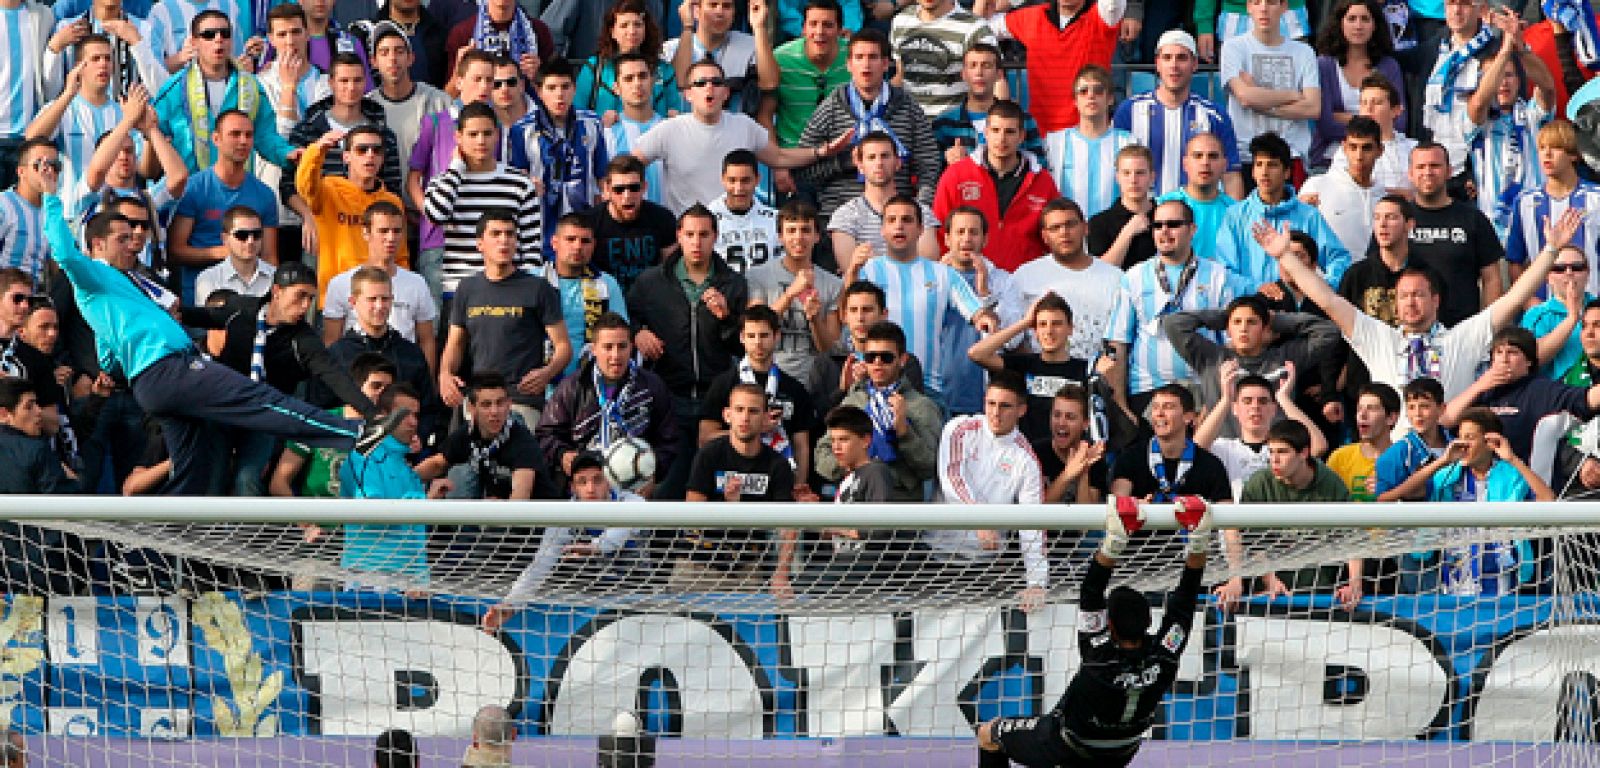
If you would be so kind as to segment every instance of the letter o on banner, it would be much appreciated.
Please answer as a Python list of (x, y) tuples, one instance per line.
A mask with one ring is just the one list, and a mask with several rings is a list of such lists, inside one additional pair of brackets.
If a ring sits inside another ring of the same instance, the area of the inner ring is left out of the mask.
[(739, 649), (712, 625), (688, 617), (640, 615), (622, 617), (601, 627), (586, 638), (576, 637), (572, 642), (581, 644), (569, 652), (550, 706), (549, 733), (556, 735), (608, 733), (618, 711), (634, 711), (642, 679), (648, 670), (667, 670), (677, 682), (681, 712), (672, 714), (682, 725), (683, 738), (759, 739), (764, 736), (765, 688)]

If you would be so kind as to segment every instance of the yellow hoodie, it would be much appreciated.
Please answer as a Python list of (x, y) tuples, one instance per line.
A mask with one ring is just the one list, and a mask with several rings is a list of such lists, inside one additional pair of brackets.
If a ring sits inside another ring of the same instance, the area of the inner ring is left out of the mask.
[[(362, 231), (362, 217), (367, 208), (375, 202), (386, 200), (403, 209), (402, 199), (380, 185), (374, 192), (366, 192), (345, 177), (324, 177), (322, 170), (326, 149), (318, 142), (306, 147), (299, 161), (295, 179), (297, 192), (307, 201), (313, 214), (318, 235), (318, 296), (323, 305), (327, 304), (326, 288), (333, 277), (363, 264), (367, 256), (367, 244)], [(396, 262), (402, 267), (409, 267), (408, 253), (403, 241)]]

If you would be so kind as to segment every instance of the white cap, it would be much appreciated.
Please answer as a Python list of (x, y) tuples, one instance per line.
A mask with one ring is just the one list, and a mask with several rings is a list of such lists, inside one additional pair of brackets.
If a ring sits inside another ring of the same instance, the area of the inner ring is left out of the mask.
[(1157, 52), (1169, 45), (1178, 45), (1188, 50), (1191, 55), (1197, 55), (1197, 44), (1195, 38), (1189, 33), (1181, 29), (1169, 29), (1159, 37), (1155, 47)]

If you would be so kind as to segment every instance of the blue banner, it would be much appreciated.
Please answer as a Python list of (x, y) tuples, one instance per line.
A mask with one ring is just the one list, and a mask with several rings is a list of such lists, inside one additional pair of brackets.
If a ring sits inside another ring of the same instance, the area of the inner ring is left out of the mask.
[[(527, 735), (603, 734), (621, 709), (641, 712), (650, 731), (693, 738), (763, 738), (970, 735), (973, 724), (1000, 714), (1039, 714), (1053, 706), (1077, 667), (1076, 605), (1052, 605), (1031, 613), (1005, 609), (937, 609), (845, 616), (719, 613), (711, 600), (705, 613), (659, 614), (541, 605), (516, 612), (497, 635), (478, 628), (488, 601), (354, 592), (273, 594), (245, 601), (232, 594), (182, 598), (11, 598), (0, 625), (0, 716), (28, 732), (158, 738), (301, 735), (358, 736), (400, 726), (426, 736), (464, 736), (479, 706), (508, 705)], [(1562, 700), (1594, 701), (1600, 670), (1600, 613), (1592, 602), (1515, 596), (1488, 599), (1430, 595), (1368, 598), (1353, 613), (1334, 608), (1324, 597), (1247, 602), (1233, 615), (1205, 611), (1153, 738), (1173, 740), (1290, 739), (1551, 740), (1583, 719), (1562, 710)]]

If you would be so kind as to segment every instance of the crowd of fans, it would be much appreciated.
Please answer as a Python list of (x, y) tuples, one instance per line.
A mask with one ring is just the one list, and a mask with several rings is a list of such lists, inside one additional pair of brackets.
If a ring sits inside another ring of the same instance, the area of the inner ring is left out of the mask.
[[(1600, 408), (1600, 280), (1595, 259), (1600, 202), (1565, 103), (1598, 68), (1594, 17), (1583, 0), (1550, 0), (1522, 15), (1482, 0), (1056, 1), (1010, 7), (1006, 0), (621, 0), (536, 7), (512, 0), (242, 2), (238, 0), (0, 0), (0, 185), (0, 487), (7, 492), (613, 500), (1051, 503), (1198, 495), (1215, 502), (1514, 501), (1600, 489), (1596, 439), (1583, 426)], [(652, 573), (683, 590), (796, 589), (886, 567), (1010, 573), (1032, 606), (1081, 543), (1073, 532), (775, 532), (546, 529), (498, 620), (574, 558), (654, 562)], [(61, 263), (84, 252), (116, 269), (145, 299), (182, 321), (205, 359), (355, 421), (393, 417), (385, 444), (360, 456), (247, 428), (187, 429), (170, 417), (185, 392), (136, 397), (126, 355), (97, 337), (82, 281)], [(1221, 584), (1219, 595), (1329, 589), (1347, 603), (1378, 589), (1493, 595), (1550, 585), (1546, 543), (1509, 540)], [(427, 578), (438, 558), (461, 557), (461, 529), (372, 526), (305, 525), (306, 540), (340, 535), (345, 567)], [(3, 544), (11, 589), (74, 590), (95, 545), (8, 523)], [(656, 475), (631, 490), (608, 481), (607, 449), (628, 436), (652, 447)], [(1237, 563), (1250, 539), (1227, 531), (1220, 546)], [(77, 243), (46, 236), (64, 218)]]

